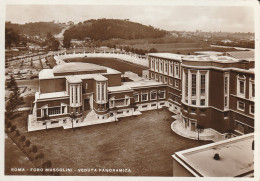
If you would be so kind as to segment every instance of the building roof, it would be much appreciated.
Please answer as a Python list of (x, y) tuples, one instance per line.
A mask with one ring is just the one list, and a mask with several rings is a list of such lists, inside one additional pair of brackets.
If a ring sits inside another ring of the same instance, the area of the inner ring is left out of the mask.
[[(252, 175), (254, 168), (254, 150), (252, 150), (252, 143), (254, 139), (254, 133), (249, 134), (210, 144), (205, 145), (189, 149), (183, 151), (177, 152), (172, 157), (181, 164), (189, 171), (195, 173), (195, 176), (212, 177), (231, 177)], [(220, 157), (220, 160), (216, 160), (213, 158), (216, 153), (218, 153)]]
[(132, 88), (138, 87), (139, 88), (143, 87), (158, 86), (164, 85), (163, 83), (155, 81), (156, 80), (141, 80), (141, 81), (125, 82), (123, 82), (124, 87), (125, 86), (128, 86)]
[(39, 94), (39, 92), (36, 92), (35, 98), (37, 99), (35, 100), (39, 99), (43, 99), (56, 98), (68, 96), (67, 92), (66, 91), (63, 91), (59, 92), (55, 92), (47, 93), (43, 93)]
[(209, 51), (198, 51), (193, 53), (196, 53), (194, 54), (201, 55), (223, 55), (223, 52)]
[(186, 57), (182, 59), (188, 61), (204, 61), (213, 62), (230, 63), (239, 62), (239, 60), (235, 58), (229, 56), (225, 56), (209, 55), (186, 55), (188, 56), (184, 56)]
[(170, 59), (179, 60), (179, 62), (184, 55), (177, 54), (171, 53), (148, 53), (149, 56), (152, 56), (161, 58)]
[[(39, 72), (39, 79), (49, 79), (69, 77), (74, 76), (72, 75), (54, 75), (54, 73), (76, 72), (83, 71), (90, 71), (103, 70), (107, 70), (107, 71), (103, 73), (85, 74), (80, 74), (76, 76), (77, 78), (86, 79), (90, 79), (92, 78), (96, 80), (107, 80), (103, 75), (114, 74), (118, 74), (122, 73), (114, 69), (89, 63), (66, 63), (57, 65), (52, 69), (44, 69)], [(74, 81), (76, 81), (71, 79), (72, 83)]]
[(254, 61), (254, 53), (256, 52), (252, 51), (234, 51), (230, 52), (226, 52), (226, 54), (229, 56), (235, 57), (234, 58), (246, 60), (250, 61)]
[(53, 71), (54, 73), (58, 73), (75, 72), (89, 71), (104, 70), (108, 70), (105, 67), (94, 64), (88, 63), (77, 62), (73, 62), (71, 63), (67, 63), (56, 65), (54, 68), (53, 66)]

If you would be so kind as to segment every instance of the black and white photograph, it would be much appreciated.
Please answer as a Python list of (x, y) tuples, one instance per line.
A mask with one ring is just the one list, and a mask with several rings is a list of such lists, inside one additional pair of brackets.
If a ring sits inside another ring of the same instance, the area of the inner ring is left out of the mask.
[(255, 1), (241, 1), (230, 3), (197, 3), (193, 1), (189, 4), (179, 1), (138, 1), (128, 2), (123, 0), (110, 3), (103, 1), (85, 1), (65, 3), (58, 2), (24, 3), (16, 1), (4, 5), (5, 12), (1, 29), (4, 35), (2, 68), (3, 96), (2, 108), (3, 118), (2, 122), (3, 132), (3, 171), (4, 179), (11, 180), (13, 176), (38, 176), (43, 179), (52, 176), (89, 176), (84, 178), (93, 178), (93, 176), (105, 176), (109, 178), (133, 177), (162, 177), (166, 178), (183, 177), (239, 177), (245, 179), (259, 179), (255, 150), (259, 150), (259, 139), (254, 137), (259, 123), (254, 122), (257, 114), (256, 92), (256, 63), (259, 39), (259, 26), (259, 3)]

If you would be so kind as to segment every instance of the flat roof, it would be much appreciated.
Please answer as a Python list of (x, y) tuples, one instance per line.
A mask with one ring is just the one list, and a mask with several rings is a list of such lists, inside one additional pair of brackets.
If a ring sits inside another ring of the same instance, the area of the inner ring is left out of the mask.
[(62, 91), (60, 92), (55, 92), (47, 93), (43, 93), (39, 94), (37, 91), (36, 98), (37, 99), (42, 99), (55, 98), (67, 96), (69, 95), (65, 92), (67, 91)]
[(228, 55), (238, 59), (246, 60), (250, 61), (254, 61), (255, 53), (255, 51), (233, 51), (231, 52), (226, 52)]
[(163, 83), (155, 81), (156, 80), (139, 80), (141, 81), (126, 82), (121, 83), (126, 86), (128, 86), (132, 88), (139, 87), (137, 88), (144, 87), (155, 86), (159, 86), (164, 85)]
[(209, 61), (214, 62), (229, 63), (233, 63), (241, 61), (237, 59), (229, 56), (225, 56), (209, 55), (188, 55), (184, 57), (183, 60), (190, 61)]
[(181, 59), (184, 55), (177, 54), (171, 53), (148, 53), (149, 56), (154, 56), (155, 57), (168, 59), (177, 60), (181, 60)]
[[(178, 162), (185, 165), (186, 167), (190, 169), (197, 174), (204, 177), (233, 177), (243, 175), (243, 174), (248, 175), (252, 174), (254, 167), (254, 150), (252, 150), (252, 143), (254, 139), (254, 133), (249, 134), (214, 143), (209, 144), (193, 148), (178, 152), (177, 152), (172, 156), (176, 160), (175, 155), (178, 159)], [(220, 160), (212, 159), (217, 152), (220, 156)]]
[[(69, 72), (74, 70), (75, 69), (77, 69), (78, 70), (75, 70), (75, 72), (82, 71), (101, 70), (106, 70), (108, 71), (104, 73), (88, 74), (78, 74), (77, 77), (79, 78), (86, 79), (96, 77), (96, 75), (100, 75), (116, 74), (120, 74), (122, 73), (114, 69), (94, 64), (86, 63), (80, 63), (76, 62), (78, 63), (66, 63), (56, 66), (52, 69), (44, 69), (39, 72), (39, 78), (40, 80), (44, 79), (48, 79), (63, 78), (72, 76), (74, 75), (61, 75), (63, 76), (58, 75), (58, 76), (53, 74), (58, 72), (60, 72), (58, 73), (69, 71)], [(108, 79), (102, 78), (99, 76), (94, 80), (102, 79), (103, 81), (104, 79), (106, 80)], [(70, 66), (76, 65), (74, 64), (78, 64), (72, 68)], [(62, 68), (64, 68), (64, 71), (62, 71)], [(96, 68), (96, 69), (93, 68), (97, 67)], [(91, 70), (86, 70), (89, 69)], [(82, 65), (82, 69), (81, 67)], [(78, 69), (77, 68), (80, 68)], [(92, 68), (94, 69), (91, 69)]]
[(53, 71), (54, 73), (58, 73), (75, 72), (89, 71), (104, 70), (108, 70), (105, 67), (97, 65), (97, 64), (86, 63), (78, 62), (72, 62), (68, 63), (65, 63), (57, 65), (53, 67)]
[(194, 54), (203, 55), (223, 55), (223, 52), (211, 51), (198, 51), (193, 53), (196, 53)]

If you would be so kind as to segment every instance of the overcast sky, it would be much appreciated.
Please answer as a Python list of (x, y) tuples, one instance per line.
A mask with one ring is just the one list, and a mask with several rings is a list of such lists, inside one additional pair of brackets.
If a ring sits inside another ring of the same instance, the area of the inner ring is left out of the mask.
[(198, 7), (190, 6), (141, 6), (133, 5), (129, 6), (123, 5), (8, 5), (6, 8), (6, 21), (9, 21), (21, 24), (31, 22), (46, 21), (50, 21), (54, 20), (62, 22), (74, 21), (75, 22), (81, 22), (90, 19), (106, 18), (121, 19), (127, 19), (147, 25), (151, 25), (157, 28), (168, 30), (178, 30), (193, 31), (197, 30), (208, 31), (217, 31), (240, 32), (254, 32), (254, 10), (252, 7), (230, 6), (196, 6)]

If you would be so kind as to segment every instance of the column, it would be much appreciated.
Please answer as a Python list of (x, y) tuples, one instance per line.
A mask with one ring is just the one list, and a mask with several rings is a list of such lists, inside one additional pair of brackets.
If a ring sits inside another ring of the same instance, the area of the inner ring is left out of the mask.
[(191, 74), (189, 69), (188, 71), (188, 104), (191, 104), (191, 81), (192, 83), (191, 78)]
[(197, 71), (196, 76), (196, 104), (197, 106), (200, 105), (200, 76), (199, 71)]

